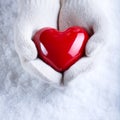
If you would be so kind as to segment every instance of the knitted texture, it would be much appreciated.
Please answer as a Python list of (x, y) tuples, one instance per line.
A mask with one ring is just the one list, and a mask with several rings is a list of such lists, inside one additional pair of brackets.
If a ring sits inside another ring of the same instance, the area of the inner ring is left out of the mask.
[(35, 32), (41, 28), (46, 27), (51, 27), (56, 28), (57, 26), (57, 20), (59, 9), (59, 0), (25, 0), (27, 1), (23, 0), (20, 3), (20, 11), (14, 27), (15, 36), (14, 41), (15, 39), (15, 47), (18, 54), (20, 58), (23, 68), (29, 72), (29, 73), (34, 75), (44, 81), (52, 83), (59, 84), (61, 83), (62, 75), (56, 71), (48, 65), (43, 62), (39, 59), (37, 59), (37, 50), (32, 40), (32, 36), (33, 36)]
[(59, 21), (59, 26), (60, 30), (63, 30), (71, 26), (77, 26), (75, 25), (81, 26), (87, 29), (87, 30), (91, 36), (86, 46), (86, 50), (85, 51), (86, 55), (87, 56), (81, 59), (69, 69), (65, 72), (65, 76), (64, 77), (65, 81), (71, 80), (83, 73), (92, 69), (99, 64), (105, 61), (104, 58), (109, 55), (107, 55), (108, 53), (111, 54), (111, 53), (108, 52), (108, 46), (111, 45), (112, 45), (113, 41), (116, 41), (117, 44), (118, 40), (117, 42), (116, 39), (119, 31), (116, 30), (116, 26), (117, 28), (119, 27), (117, 17), (116, 19), (117, 14), (115, 17), (116, 12), (115, 11), (116, 8), (115, 7), (116, 2), (107, 0), (103, 1), (97, 0), (99, 1), (93, 0), (62, 0), (61, 3), (61, 7)]

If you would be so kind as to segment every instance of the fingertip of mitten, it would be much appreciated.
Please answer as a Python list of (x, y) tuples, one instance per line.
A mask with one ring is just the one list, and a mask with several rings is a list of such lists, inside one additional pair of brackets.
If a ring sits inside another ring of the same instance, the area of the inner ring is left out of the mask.
[(93, 57), (99, 54), (100, 54), (101, 49), (103, 49), (104, 45), (101, 43), (96, 43), (98, 44), (94, 43), (90, 43), (88, 44), (87, 44), (86, 48), (85, 53), (87, 57)]
[(27, 46), (23, 45), (19, 45), (18, 47), (18, 43), (16, 44), (15, 42), (15, 49), (18, 55), (23, 57), (24, 58), (29, 61), (32, 60), (36, 59), (37, 57), (37, 53), (38, 55), (37, 50), (34, 44), (32, 46), (26, 45)]
[(85, 49), (86, 56), (91, 57), (89, 56), (94, 56), (98, 54), (100, 54), (100, 50), (103, 49), (104, 45), (105, 47), (106, 42), (104, 41), (107, 39), (104, 35), (105, 38), (103, 38), (103, 33), (102, 35), (99, 31), (98, 33), (96, 33), (92, 36), (91, 37), (88, 41), (88, 42)]
[(23, 48), (23, 51), (20, 51), (24, 53), (20, 53), (24, 55), (23, 56), (28, 60), (33, 60), (37, 58), (37, 50), (34, 44), (33, 45), (32, 47), (28, 46), (27, 48)]

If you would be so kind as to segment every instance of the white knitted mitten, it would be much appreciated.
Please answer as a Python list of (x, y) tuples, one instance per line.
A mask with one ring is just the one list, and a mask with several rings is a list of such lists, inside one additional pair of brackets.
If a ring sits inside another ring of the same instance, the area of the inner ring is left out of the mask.
[[(66, 81), (71, 80), (77, 76), (89, 70), (97, 64), (94, 63), (98, 60), (96, 60), (100, 54), (101, 53), (104, 53), (103, 55), (101, 59), (101, 64), (105, 53), (103, 51), (103, 50), (107, 43), (111, 43), (110, 42), (112, 36), (111, 31), (113, 28), (114, 15), (112, 18), (112, 10), (113, 10), (111, 6), (114, 6), (112, 2), (109, 2), (109, 0), (105, 0), (103, 4), (100, 2), (94, 0), (88, 1), (90, 0), (61, 0), (61, 7), (59, 21), (59, 27), (62, 31), (63, 30), (71, 26), (76, 26), (74, 25), (81, 26), (87, 29), (89, 33), (90, 34), (92, 35), (88, 42), (86, 46), (86, 56), (88, 56), (81, 59), (67, 70), (64, 74), (64, 80)], [(102, 7), (98, 4), (102, 4)], [(114, 39), (114, 36), (113, 37)], [(108, 41), (109, 39), (109, 42)]]
[(48, 65), (44, 63), (44, 62), (37, 58), (37, 50), (32, 40), (32, 36), (36, 33), (35, 32), (41, 28), (46, 27), (50, 27), (57, 28), (57, 21), (60, 4), (59, 5), (59, 0), (21, 0), (21, 4), (20, 13), (17, 19), (17, 21), (15, 25), (15, 47), (18, 54), (20, 58), (22, 64), (24, 68), (25, 69), (32, 74), (33, 74), (39, 78), (47, 82), (58, 84), (60, 84), (62, 76), (61, 74), (57, 72), (52, 68)]

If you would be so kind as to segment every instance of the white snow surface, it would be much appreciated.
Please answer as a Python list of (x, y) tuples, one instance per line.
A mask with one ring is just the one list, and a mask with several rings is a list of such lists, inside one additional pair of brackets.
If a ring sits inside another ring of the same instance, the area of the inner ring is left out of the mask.
[[(17, 54), (14, 47), (13, 36), (13, 28), (15, 19), (17, 15), (18, 1), (12, 0), (0, 0), (0, 120), (120, 120), (120, 38), (119, 33), (115, 35), (116, 40), (113, 44), (108, 46), (108, 52), (102, 54), (103, 60), (101, 64), (99, 60), (100, 65), (92, 70), (80, 75), (75, 79), (69, 83), (69, 85), (61, 88), (57, 88), (41, 81), (35, 78), (26, 72), (22, 68)], [(117, 26), (115, 30), (120, 30)], [(118, 15), (119, 17), (120, 12), (118, 11)]]

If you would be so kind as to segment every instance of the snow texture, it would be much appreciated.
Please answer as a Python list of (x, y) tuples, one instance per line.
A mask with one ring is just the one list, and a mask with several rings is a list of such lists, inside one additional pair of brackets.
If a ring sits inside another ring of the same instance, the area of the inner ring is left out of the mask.
[[(35, 78), (29, 74), (25, 72), (21, 66), (18, 56), (15, 51), (13, 39), (13, 28), (16, 16), (17, 16), (18, 1), (10, 0), (0, 0), (0, 42), (1, 40), (0, 49), (0, 120), (120, 120), (120, 52), (119, 54), (120, 48), (120, 38), (119, 34), (115, 33), (115, 38), (110, 38), (114, 40), (112, 44), (108, 45), (106, 53), (100, 55), (103, 60), (96, 59), (98, 65), (92, 70), (80, 75), (75, 79), (69, 83), (69, 85), (62, 88), (56, 88)], [(118, 26), (120, 26), (114, 20), (113, 25), (116, 25), (116, 31), (120, 30)], [(118, 10), (116, 14), (117, 18), (120, 13)]]

